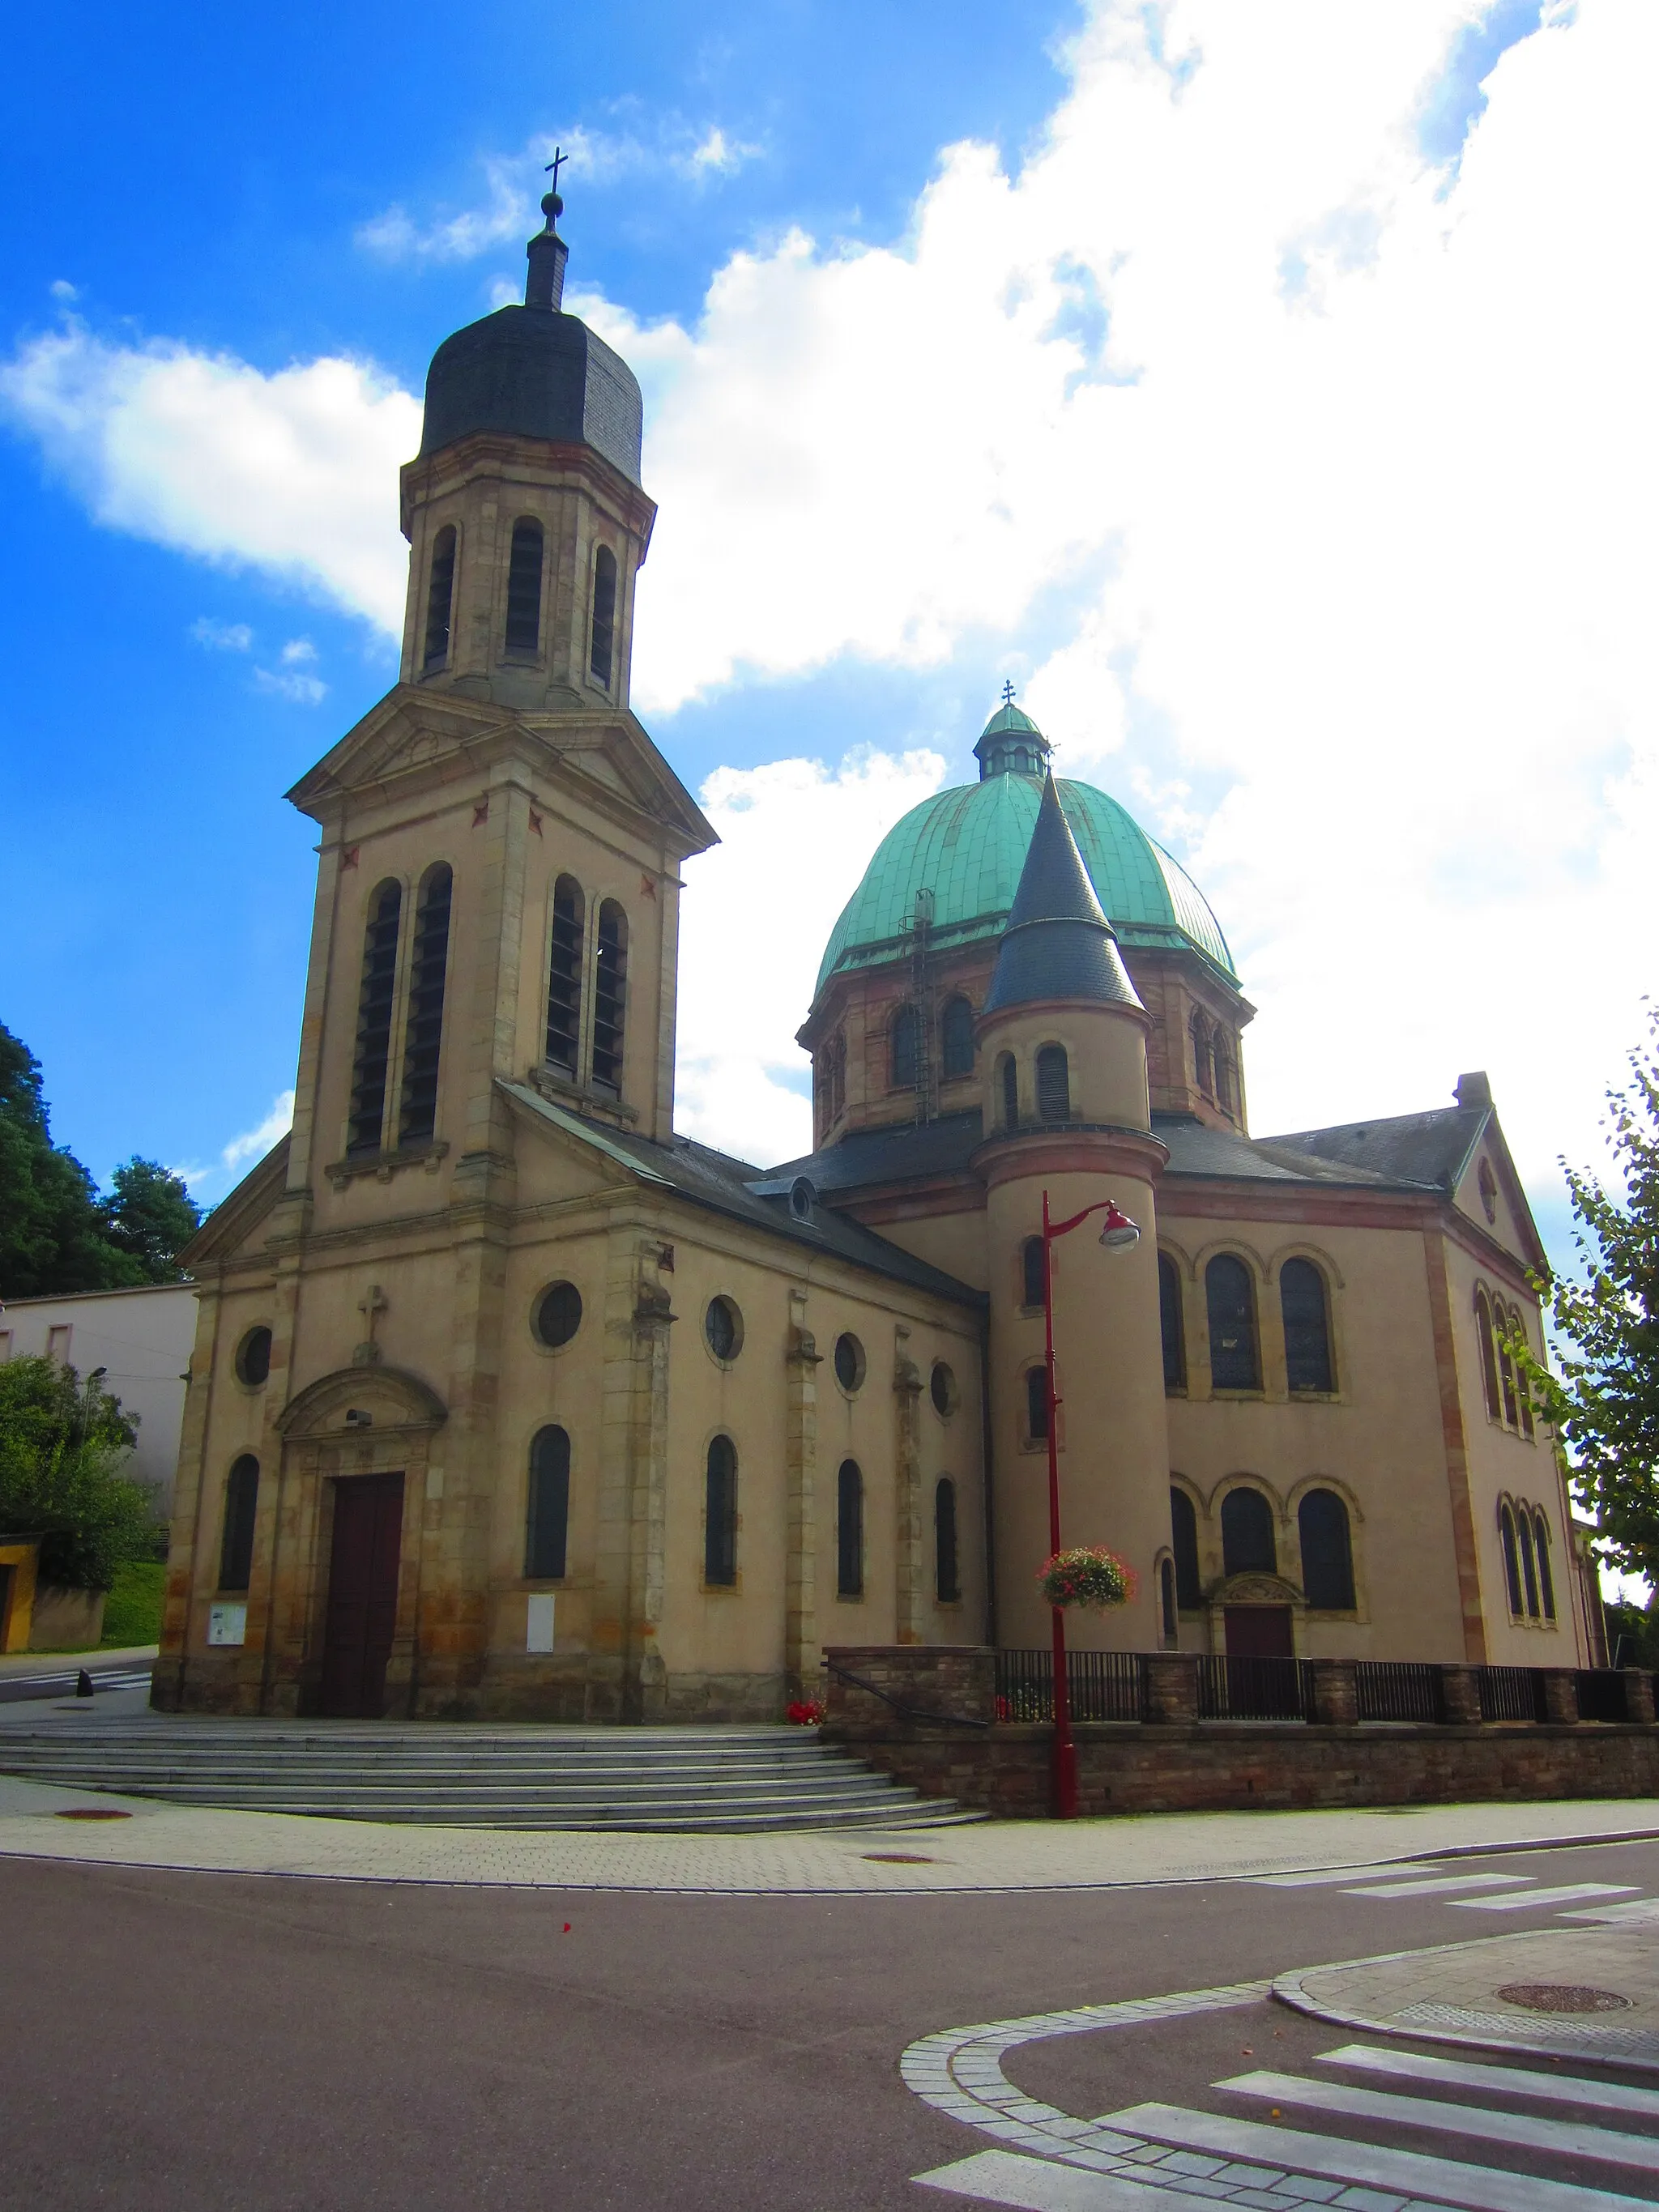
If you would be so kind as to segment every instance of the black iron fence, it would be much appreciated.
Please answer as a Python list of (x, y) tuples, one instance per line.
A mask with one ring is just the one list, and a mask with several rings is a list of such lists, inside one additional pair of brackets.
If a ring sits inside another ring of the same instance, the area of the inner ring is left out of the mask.
[(1609, 1669), (1578, 1670), (1574, 1676), (1579, 1718), (1586, 1722), (1623, 1723), (1629, 1718), (1627, 1690), (1624, 1673)]
[(1480, 1717), (1483, 1722), (1540, 1723), (1546, 1719), (1545, 1670), (1528, 1667), (1485, 1665), (1475, 1669)]
[(1238, 1656), (1224, 1655), (1200, 1655), (1198, 1661), (1198, 1715), (1200, 1719), (1306, 1721), (1313, 1717), (1313, 1669), (1311, 1662), (1290, 1657)]
[(1445, 1719), (1443, 1679), (1439, 1667), (1428, 1663), (1361, 1661), (1355, 1663), (1356, 1717), (1360, 1723), (1439, 1723)]
[[(1068, 1650), (1066, 1676), (1072, 1718), (1075, 1722), (1142, 1722), (1146, 1717), (1146, 1670), (1141, 1654)], [(1054, 1717), (1054, 1667), (1051, 1650), (999, 1650), (996, 1668), (996, 1717), (999, 1721), (1051, 1723)]]

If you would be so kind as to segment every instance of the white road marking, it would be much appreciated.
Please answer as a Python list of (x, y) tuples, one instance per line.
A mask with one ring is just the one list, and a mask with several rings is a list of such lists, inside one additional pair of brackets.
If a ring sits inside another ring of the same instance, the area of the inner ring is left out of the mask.
[(1659, 2140), (1577, 2124), (1425, 2098), (1402, 2095), (1258, 2069), (1212, 2083), (1212, 2087), (1234, 2094), (1380, 2124), (1462, 2136), (1479, 2141), (1502, 2142), (1650, 2172), (1659, 2161)]
[(1462, 1889), (1506, 1887), (1529, 1885), (1534, 1878), (1493, 1873), (1486, 1873), (1455, 1876), (1443, 1876), (1423, 1880), (1405, 1880), (1349, 1889), (1344, 1893), (1373, 1898), (1388, 1899), (1425, 1896)]
[(1317, 2136), (1157, 2103), (1146, 2103), (1103, 2116), (1100, 2126), (1140, 2134), (1175, 2146), (1274, 2165), (1292, 2172), (1322, 2173), (1349, 2181), (1370, 2184), (1408, 2199), (1419, 2197), (1475, 2212), (1635, 2212), (1639, 2204), (1652, 2212), (1652, 2202), (1407, 2151)]
[(1002, 2151), (987, 2151), (913, 2177), (919, 2185), (1030, 2212), (1158, 2212), (1168, 2193), (1055, 2162)]
[(1587, 1882), (1529, 1890), (1525, 1895), (1455, 1899), (1451, 1902), (1463, 1909), (1500, 1911), (1546, 1907), (1558, 1903), (1595, 1896), (1610, 1897), (1630, 1894), (1637, 1886)]
[[(1659, 2118), (1659, 2091), (1518, 2068), (1449, 2059), (1402, 2051), (1351, 2044), (1317, 2055), (1319, 2063), (1390, 2075), (1612, 2112), (1620, 2112)], [(1655, 2145), (1655, 2162), (1659, 2165), (1659, 2144)]]
[(1437, 1870), (1432, 1863), (1405, 1861), (1370, 1867), (1364, 1865), (1308, 1873), (1291, 1873), (1246, 1878), (1257, 1886), (1297, 1887), (1340, 1884), (1366, 1880), (1371, 1876), (1426, 1875)]
[(1565, 1911), (1557, 1916), (1569, 1921), (1614, 1925), (1627, 1923), (1642, 1923), (1659, 1918), (1659, 1898), (1641, 1898), (1631, 1901), (1587, 1909)]

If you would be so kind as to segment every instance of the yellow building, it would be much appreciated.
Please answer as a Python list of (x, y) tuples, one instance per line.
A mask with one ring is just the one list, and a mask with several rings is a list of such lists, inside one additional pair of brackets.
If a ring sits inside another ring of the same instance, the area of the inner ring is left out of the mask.
[(188, 1252), (200, 1304), (179, 1468), (157, 1705), (219, 1711), (627, 1719), (768, 1717), (816, 1687), (824, 1644), (1042, 1641), (1034, 1575), (1048, 1548), (1040, 1224), (1109, 1196), (1141, 1229), (1137, 1243), (1109, 1250), (1085, 1230), (1054, 1248), (1059, 1445), (1067, 1540), (1107, 1542), (1139, 1571), (1139, 1600), (1083, 1630), (1104, 1646), (1588, 1664), (1597, 1627), (1553, 1449), (1516, 1387), (1504, 1332), (1540, 1338), (1526, 1274), (1543, 1256), (1480, 1077), (1441, 1112), (1261, 1141), (1248, 1134), (1241, 1035), (1249, 1018), (1221, 931), (1195, 887), (1105, 794), (1048, 777), (1048, 742), (1009, 700), (980, 739), (981, 781), (927, 801), (886, 839), (832, 939), (802, 1037), (814, 1060), (817, 1150), (769, 1173), (675, 1136), (672, 1124), (680, 864), (714, 836), (628, 705), (635, 586), (655, 514), (640, 479), (641, 397), (626, 365), (561, 306), (565, 256), (550, 194), (525, 299), (447, 339), (429, 371), (422, 449), (402, 477), (410, 577), (399, 682), (289, 794), (320, 827), (319, 867), (292, 1133), (217, 1209)]

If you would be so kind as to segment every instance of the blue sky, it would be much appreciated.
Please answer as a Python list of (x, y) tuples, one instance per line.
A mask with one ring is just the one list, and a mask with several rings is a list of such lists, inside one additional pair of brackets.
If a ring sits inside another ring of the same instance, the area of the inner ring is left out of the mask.
[(545, 140), (577, 149), (564, 179), (574, 302), (628, 354), (647, 389), (647, 483), (663, 507), (642, 595), (635, 706), (727, 838), (690, 879), (686, 960), (765, 913), (764, 1018), (740, 1050), (694, 975), (684, 1010), (681, 1114), (696, 1133), (762, 1158), (795, 1148), (805, 1074), (792, 1043), (826, 930), (881, 830), (933, 787), (973, 773), (968, 748), (1008, 673), (1076, 773), (1109, 787), (1193, 869), (1219, 912), (1261, 1014), (1246, 1042), (1255, 1127), (1280, 1129), (1442, 1103), (1462, 1068), (1485, 1066), (1547, 1229), (1562, 1230), (1556, 1152), (1584, 1158), (1649, 981), (1644, 878), (1659, 811), (1655, 673), (1635, 641), (1651, 613), (1658, 466), (1641, 372), (1656, 309), (1644, 216), (1659, 184), (1638, 89), (1659, 56), (1640, 0), (1280, 0), (1242, 11), (1231, 0), (680, 9), (640, 1), (602, 12), (287, 8), (279, 26), (186, 7), (40, 11), (12, 27), (0, 167), (0, 491), (9, 659), (0, 826), (9, 927), (0, 1015), (44, 1060), (56, 1131), (100, 1177), (134, 1150), (190, 1169), (204, 1200), (222, 1196), (292, 1080), (315, 834), (280, 796), (392, 680), (396, 465), (433, 347), (520, 283)]

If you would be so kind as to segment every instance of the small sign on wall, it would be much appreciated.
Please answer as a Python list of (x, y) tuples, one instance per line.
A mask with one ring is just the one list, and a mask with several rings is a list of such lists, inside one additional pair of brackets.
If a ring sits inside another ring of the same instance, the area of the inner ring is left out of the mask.
[(210, 1606), (209, 1612), (207, 1640), (210, 1646), (240, 1646), (245, 1644), (247, 1607), (245, 1603), (222, 1603)]
[(551, 1654), (555, 1647), (555, 1595), (550, 1593), (530, 1595), (527, 1601), (526, 1652), (533, 1654)]

